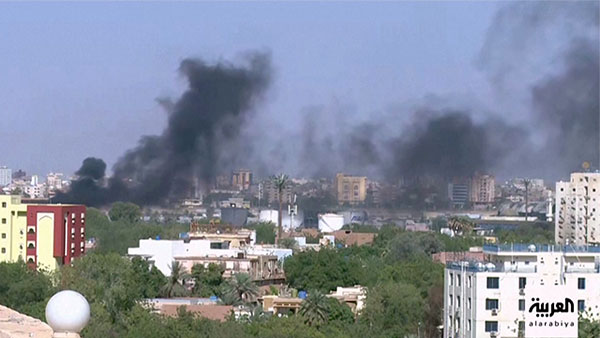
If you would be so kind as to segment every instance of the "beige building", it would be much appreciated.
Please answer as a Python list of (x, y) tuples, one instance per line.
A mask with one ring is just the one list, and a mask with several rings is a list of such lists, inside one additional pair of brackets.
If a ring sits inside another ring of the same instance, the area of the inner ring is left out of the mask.
[(363, 176), (352, 176), (341, 173), (337, 173), (335, 181), (335, 185), (334, 183), (337, 199), (339, 204), (349, 203), (350, 204), (357, 204), (364, 203), (366, 198), (367, 186), (367, 178)]
[(241, 191), (242, 190), (247, 190), (249, 189), (251, 184), (252, 184), (252, 171), (251, 171), (247, 169), (241, 169), (234, 171), (232, 174), (232, 186), (233, 188)]
[(570, 181), (566, 182), (560, 181), (556, 183), (555, 234), (555, 240), (557, 244), (571, 244), (575, 245), (600, 244), (600, 173), (572, 173)]
[(492, 175), (488, 175), (476, 174), (471, 178), (470, 191), (470, 202), (474, 204), (489, 204), (494, 202), (495, 192), (495, 177)]

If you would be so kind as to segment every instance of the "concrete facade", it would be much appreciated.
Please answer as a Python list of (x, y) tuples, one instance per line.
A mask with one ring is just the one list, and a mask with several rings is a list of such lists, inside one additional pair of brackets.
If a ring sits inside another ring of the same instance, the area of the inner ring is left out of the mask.
[(363, 176), (352, 176), (341, 173), (337, 173), (334, 184), (338, 203), (341, 204), (347, 203), (353, 205), (365, 202), (367, 190), (367, 178)]
[(53, 271), (63, 264), (69, 264), (73, 258), (85, 254), (85, 206), (79, 205), (39, 205), (22, 203), (20, 196), (0, 195), (0, 261), (15, 262), (22, 259), (30, 268), (42, 268), (46, 270)]
[(588, 245), (586, 244), (600, 244), (600, 173), (593, 173), (571, 173), (570, 181), (566, 182), (560, 181), (556, 183), (555, 232), (555, 241), (559, 244)]

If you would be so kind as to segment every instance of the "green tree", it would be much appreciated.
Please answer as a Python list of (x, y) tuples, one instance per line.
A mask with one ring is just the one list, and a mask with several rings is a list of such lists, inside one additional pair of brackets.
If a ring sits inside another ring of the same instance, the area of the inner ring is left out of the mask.
[(279, 246), (283, 248), (290, 249), (297, 249), (298, 246), (296, 240), (293, 238), (289, 238), (289, 237), (287, 238), (282, 238), (279, 243)]
[(593, 319), (593, 316), (587, 311), (579, 315), (578, 332), (578, 338), (593, 338), (600, 337), (600, 321)]
[(417, 332), (418, 324), (423, 319), (424, 304), (418, 290), (412, 285), (401, 282), (399, 283), (388, 282), (369, 289), (366, 302), (366, 306), (360, 318), (369, 328), (371, 336), (378, 336), (403, 337)]
[(327, 297), (328, 322), (338, 322), (344, 324), (349, 324), (354, 323), (355, 318), (354, 314), (349, 306), (345, 303), (340, 301), (335, 298), (331, 297)]
[(313, 291), (309, 292), (307, 297), (303, 301), (301, 306), (299, 312), (304, 318), (306, 323), (311, 326), (319, 326), (327, 321), (328, 317), (329, 309), (329, 303), (326, 296), (318, 290)]
[(141, 210), (139, 206), (133, 203), (129, 202), (116, 202), (113, 203), (109, 212), (109, 216), (112, 221), (117, 221), (122, 220), (126, 221), (130, 223), (134, 223), (139, 221), (142, 215)]
[(235, 302), (239, 302), (246, 303), (251, 301), (258, 296), (259, 292), (257, 285), (251, 279), (250, 275), (243, 273), (236, 273), (231, 279), (226, 282), (224, 293), (224, 297), (228, 300), (235, 300)]
[(78, 291), (91, 303), (97, 303), (104, 307), (113, 322), (123, 313), (131, 309), (139, 300), (143, 299), (146, 287), (145, 285), (140, 285), (140, 280), (130, 260), (114, 253), (110, 254), (89, 253), (75, 260), (71, 266), (66, 265), (61, 268), (59, 276), (60, 277), (59, 288)]
[(275, 232), (275, 225), (270, 222), (259, 222), (261, 223), (256, 223), (249, 226), (249, 228), (256, 230), (256, 242), (260, 244), (274, 244), (276, 235)]
[(166, 278), (159, 269), (154, 266), (150, 267), (149, 263), (146, 260), (139, 257), (134, 257), (131, 261), (133, 271), (133, 275), (140, 287), (143, 298), (154, 298), (159, 296), (161, 287), (166, 283)]
[(223, 275), (225, 268), (218, 264), (210, 263), (207, 268), (200, 264), (195, 264), (191, 270), (191, 277), (194, 282), (193, 293), (201, 297), (208, 297), (214, 295), (219, 295), (223, 281)]
[(276, 244), (278, 244), (282, 237), (282, 226), (283, 204), (283, 193), (288, 183), (288, 176), (284, 174), (279, 174), (272, 178), (273, 183), (278, 192), (279, 211), (278, 212), (278, 226), (277, 231)]
[(363, 272), (360, 261), (353, 257), (344, 255), (339, 251), (328, 248), (324, 248), (318, 251), (306, 251), (297, 253), (292, 256), (287, 258), (284, 263), (284, 270), (286, 275), (286, 279), (291, 287), (301, 290), (318, 290), (324, 292), (335, 290), (337, 286), (346, 286), (358, 284)]
[(42, 272), (36, 271), (29, 269), (23, 261), (13, 263), (4, 262), (0, 263), (0, 304), (4, 305), (24, 313), (43, 320), (46, 303), (55, 291), (49, 276)]
[(170, 266), (171, 270), (171, 275), (167, 279), (166, 283), (161, 289), (161, 293), (163, 296), (168, 298), (185, 296), (188, 294), (188, 290), (185, 287), (185, 281), (190, 277), (184, 270), (182, 265), (178, 261), (173, 261)]

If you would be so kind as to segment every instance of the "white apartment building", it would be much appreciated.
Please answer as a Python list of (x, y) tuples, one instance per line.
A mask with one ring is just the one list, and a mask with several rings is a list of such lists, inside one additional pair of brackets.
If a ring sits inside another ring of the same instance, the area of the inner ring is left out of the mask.
[(587, 315), (598, 318), (600, 311), (600, 269), (600, 247), (551, 246), (516, 245), (485, 245), (486, 262), (449, 262), (445, 270), (444, 295), (444, 338), (529, 337), (525, 319), (526, 313), (532, 304), (531, 299), (540, 289), (553, 288), (560, 297), (568, 297), (573, 300), (574, 307), (573, 311), (586, 311)]
[(556, 183), (555, 234), (555, 243), (563, 245), (567, 244), (580, 245), (600, 244), (600, 172), (587, 172), (585, 173), (572, 173), (569, 182), (560, 181)]
[(235, 269), (233, 259), (260, 256), (273, 256), (277, 260), (282, 262), (287, 257), (292, 255), (293, 251), (289, 249), (252, 245), (240, 247), (231, 241), (217, 238), (207, 238), (205, 239), (192, 239), (188, 241), (178, 240), (145, 239), (139, 240), (139, 247), (128, 248), (128, 256), (137, 256), (145, 258), (162, 272), (166, 276), (171, 276), (171, 266), (174, 261), (186, 262), (192, 260), (219, 260), (226, 264), (226, 269)]
[(5, 186), (11, 184), (12, 180), (12, 170), (9, 168), (5, 166), (0, 166), (0, 187)]

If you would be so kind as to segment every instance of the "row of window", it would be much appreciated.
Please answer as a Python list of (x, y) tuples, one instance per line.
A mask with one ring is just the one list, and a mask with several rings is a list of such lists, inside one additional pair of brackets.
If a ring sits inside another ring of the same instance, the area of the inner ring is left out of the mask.
[[(499, 287), (499, 277), (487, 277), (487, 288), (490, 289), (498, 289)], [(586, 288), (586, 283), (585, 278), (578, 278), (578, 289), (583, 290)], [(518, 283), (519, 287), (519, 289), (524, 289), (526, 285), (526, 277), (519, 277)]]
[[(499, 299), (492, 299), (486, 298), (485, 303), (485, 310), (499, 310)], [(518, 299), (518, 311), (525, 311), (526, 307), (525, 303), (525, 299)], [(578, 300), (578, 311), (585, 311), (585, 300)], [(460, 295), (456, 297), (457, 303), (457, 307), (460, 307), (461, 301)], [(471, 297), (468, 297), (467, 302), (467, 308), (470, 309), (471, 307)], [(449, 297), (449, 305), (452, 306), (453, 304), (453, 297), (451, 294)]]

